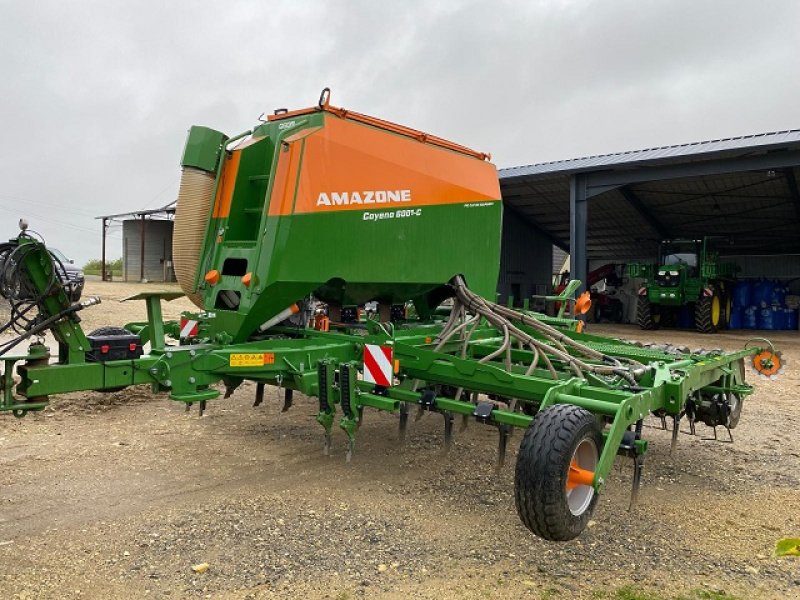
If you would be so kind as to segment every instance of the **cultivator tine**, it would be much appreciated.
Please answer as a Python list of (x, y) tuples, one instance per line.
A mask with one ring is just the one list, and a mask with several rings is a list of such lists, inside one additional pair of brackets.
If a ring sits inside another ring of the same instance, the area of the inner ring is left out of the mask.
[(717, 441), (721, 443), (733, 443), (732, 433), (729, 427), (726, 426), (725, 428), (727, 431), (729, 436), (729, 440), (723, 440), (718, 438), (717, 431), (717, 425), (712, 427), (713, 434), (713, 438), (701, 438), (702, 441)]
[(633, 510), (637, 504), (643, 471), (644, 461), (644, 455), (640, 453), (636, 442), (641, 440), (644, 423), (644, 419), (639, 419), (635, 424), (633, 432), (626, 432), (626, 436), (633, 434), (626, 445), (627, 450), (630, 454), (633, 460), (633, 470), (631, 496), (629, 507), (629, 511)]
[(667, 429), (666, 414), (661, 414), (660, 417), (662, 428), (665, 432)]
[(355, 446), (355, 434), (358, 427), (358, 406), (355, 402), (356, 368), (348, 364), (341, 364), (339, 382), (340, 403), (344, 415), (340, 421), (339, 426), (347, 434), (348, 440), (348, 449), (346, 455), (346, 462), (350, 464)]
[(670, 454), (672, 454), (677, 444), (678, 435), (680, 430), (680, 416), (676, 414), (673, 418), (673, 424), (671, 441), (670, 448)]
[(454, 418), (452, 413), (448, 411), (443, 411), (444, 423), (444, 444), (445, 452), (449, 452), (452, 446), (452, 442), (453, 426)]
[(496, 467), (499, 471), (504, 466), (508, 441), (511, 433), (511, 427), (507, 425), (500, 425), (498, 428), (499, 435), (498, 446), (498, 451)]
[[(470, 415), (465, 414), (462, 415), (461, 424), (459, 428), (459, 433), (466, 431), (470, 422)], [(465, 401), (475, 404), (478, 396), (477, 392), (473, 393), (468, 391), (469, 392), (464, 392), (465, 396)]]
[(470, 415), (463, 414), (461, 420), (461, 424), (459, 428), (459, 433), (462, 433), (466, 431), (468, 427), (470, 420)]
[(281, 411), (283, 413), (287, 412), (293, 404), (293, 389), (284, 389), (284, 402)]
[(409, 410), (408, 403), (404, 402), (401, 402), (399, 412), (399, 425), (398, 434), (400, 443), (404, 443), (406, 438), (407, 426), (408, 422)]
[(638, 502), (638, 498), (640, 489), (644, 463), (644, 458), (641, 454), (636, 454), (633, 459), (633, 473), (631, 495), (629, 508), (629, 512), (633, 510)]
[(206, 407), (206, 400), (200, 400), (198, 404), (199, 408), (199, 415), (201, 418), (204, 414)]
[(185, 412), (190, 412), (191, 408), (191, 402), (186, 402), (185, 407)]
[(318, 373), (319, 389), (318, 393), (319, 403), (319, 410), (316, 419), (324, 428), (324, 436), (323, 455), (328, 456), (330, 455), (332, 443), (332, 429), (335, 413), (332, 396), (332, 383), (331, 372), (334, 369), (326, 362), (320, 362), (318, 369)]
[(265, 384), (262, 382), (258, 382), (256, 386), (256, 390), (255, 399), (252, 407), (257, 407), (263, 403), (264, 395)]

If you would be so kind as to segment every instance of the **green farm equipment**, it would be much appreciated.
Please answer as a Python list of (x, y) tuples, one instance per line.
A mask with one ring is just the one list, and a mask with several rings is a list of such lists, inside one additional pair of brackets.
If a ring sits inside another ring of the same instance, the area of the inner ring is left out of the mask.
[(695, 329), (703, 333), (711, 333), (727, 328), (730, 319), (732, 299), (732, 281), (735, 275), (736, 266), (731, 263), (721, 263), (717, 252), (711, 250), (711, 238), (706, 237), (701, 240), (665, 240), (660, 243), (658, 265), (629, 264), (629, 276), (646, 280), (638, 290), (637, 313), (637, 323), (641, 329), (652, 330), (668, 323), (675, 323), (681, 310), (685, 307), (692, 311)]
[[(491, 302), (497, 282), (502, 210), (496, 171), (487, 156), (427, 134), (329, 105), (326, 91), (316, 107), (292, 112), (280, 111), (251, 130), (231, 138), (207, 128), (192, 127), (186, 145), (175, 227), (174, 262), (182, 289), (199, 306), (176, 321), (163, 321), (160, 303), (182, 295), (178, 292), (144, 292), (127, 300), (145, 301), (149, 320), (83, 333), (78, 312), (99, 300), (71, 301), (53, 258), (41, 240), (25, 230), (0, 248), (0, 290), (12, 307), (8, 325), (19, 334), (0, 345), (3, 367), (1, 408), (19, 417), (45, 407), (51, 395), (80, 390), (108, 391), (144, 384), (202, 412), (208, 401), (228, 396), (247, 379), (256, 383), (255, 406), (263, 402), (266, 385), (282, 388), (287, 409), (295, 391), (317, 399), (326, 455), (332, 451), (334, 424), (344, 432), (348, 461), (366, 409), (399, 414), (399, 440), (403, 440), (411, 410), (443, 416), (445, 449), (451, 446), (455, 418), (490, 425), (499, 431), (498, 460), (501, 464), (513, 429), (524, 429), (514, 479), (517, 511), (526, 527), (548, 540), (571, 540), (585, 528), (618, 454), (633, 460), (633, 501), (636, 497), (648, 444), (641, 434), (647, 415), (671, 419), (674, 444), (681, 420), (735, 428), (751, 386), (745, 383), (746, 363), (767, 377), (778, 372), (781, 358), (768, 344), (731, 353), (696, 353), (642, 346), (580, 333), (577, 320), (511, 309)], [(43, 336), (48, 331), (56, 339), (58, 354), (53, 356)], [(27, 350), (11, 353), (28, 339)]]

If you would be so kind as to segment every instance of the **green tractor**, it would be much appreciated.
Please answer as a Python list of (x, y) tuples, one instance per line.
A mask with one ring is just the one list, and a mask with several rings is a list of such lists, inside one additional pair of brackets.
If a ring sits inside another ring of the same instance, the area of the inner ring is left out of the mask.
[(629, 276), (646, 279), (638, 291), (637, 312), (637, 323), (642, 330), (652, 330), (664, 325), (674, 325), (683, 307), (687, 305), (694, 315), (694, 323), (697, 330), (704, 333), (712, 333), (727, 327), (730, 318), (732, 283), (737, 267), (732, 263), (719, 263), (719, 253), (709, 249), (709, 237), (701, 240), (665, 240), (660, 243), (658, 265), (629, 264)]

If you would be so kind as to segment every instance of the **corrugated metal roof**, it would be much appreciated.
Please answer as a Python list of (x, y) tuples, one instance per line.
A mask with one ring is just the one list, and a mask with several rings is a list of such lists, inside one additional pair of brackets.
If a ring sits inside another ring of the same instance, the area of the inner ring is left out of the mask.
[[(655, 255), (659, 238), (697, 238), (707, 235), (725, 236), (734, 243), (719, 249), (726, 254), (775, 254), (800, 253), (800, 238), (797, 234), (800, 206), (791, 191), (800, 179), (800, 165), (793, 169), (780, 169), (775, 172), (749, 171), (646, 182), (628, 185), (626, 190), (637, 198), (640, 206), (636, 206), (617, 188), (593, 197), (589, 204), (587, 251), (590, 259), (620, 260)], [(501, 181), (505, 203), (563, 246), (569, 244), (569, 226), (570, 222), (568, 177), (563, 174), (547, 177)]]
[(800, 129), (756, 134), (661, 147), (564, 160), (500, 169), (498, 173), (501, 180), (524, 176), (554, 174), (562, 174), (601, 169), (621, 165), (654, 161), (667, 161), (671, 159), (691, 157), (706, 158), (713, 154), (749, 150), (763, 151), (775, 147), (783, 147), (789, 144), (800, 144)]

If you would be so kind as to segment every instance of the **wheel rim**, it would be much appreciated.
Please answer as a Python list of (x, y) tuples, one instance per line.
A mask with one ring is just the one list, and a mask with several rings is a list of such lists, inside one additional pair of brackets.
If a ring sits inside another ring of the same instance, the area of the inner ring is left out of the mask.
[(598, 453), (596, 445), (592, 439), (586, 438), (580, 441), (576, 448), (569, 465), (566, 483), (566, 499), (570, 512), (575, 516), (581, 516), (590, 506), (595, 493), (592, 484), (598, 461)]
[(715, 326), (719, 324), (721, 309), (719, 297), (715, 296), (712, 298), (711, 309), (711, 320), (713, 325)]
[(740, 399), (738, 395), (733, 393), (728, 393), (728, 404), (729, 416), (728, 421), (730, 422), (730, 417), (736, 415), (739, 407)]

